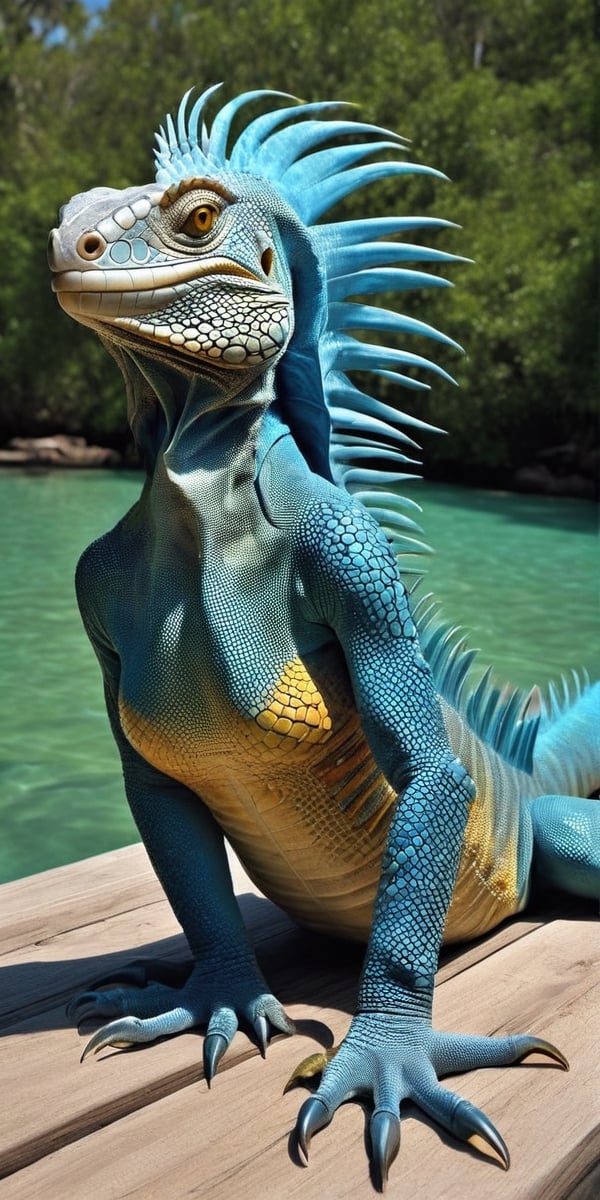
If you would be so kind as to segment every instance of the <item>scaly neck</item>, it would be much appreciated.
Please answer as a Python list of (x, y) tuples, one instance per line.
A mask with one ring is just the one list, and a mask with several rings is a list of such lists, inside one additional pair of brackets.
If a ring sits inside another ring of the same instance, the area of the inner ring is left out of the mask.
[(204, 553), (208, 542), (222, 546), (243, 536), (252, 536), (265, 521), (255, 489), (257, 457), (285, 431), (285, 426), (269, 408), (274, 399), (274, 370), (266, 370), (242, 386), (247, 377), (241, 373), (228, 375), (227, 380), (231, 385), (225, 393), (220, 378), (216, 381), (207, 376), (187, 377), (139, 360), (138, 365), (163, 414), (163, 420), (157, 428), (160, 441), (153, 469), (146, 486), (144, 498), (155, 535), (163, 545), (168, 544), (177, 553)]

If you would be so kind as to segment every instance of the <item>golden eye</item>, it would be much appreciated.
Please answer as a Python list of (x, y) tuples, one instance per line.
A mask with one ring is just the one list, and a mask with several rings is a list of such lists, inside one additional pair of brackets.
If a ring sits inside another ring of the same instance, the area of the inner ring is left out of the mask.
[(193, 210), (187, 218), (182, 228), (182, 232), (190, 236), (195, 237), (203, 236), (210, 232), (214, 226), (220, 214), (219, 209), (214, 205), (207, 203), (203, 203)]

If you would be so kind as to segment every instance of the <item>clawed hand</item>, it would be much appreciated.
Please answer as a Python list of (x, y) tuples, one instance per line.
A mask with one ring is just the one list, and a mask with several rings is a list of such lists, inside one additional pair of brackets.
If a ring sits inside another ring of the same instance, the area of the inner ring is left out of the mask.
[(328, 1125), (341, 1104), (354, 1097), (366, 1097), (373, 1107), (370, 1119), (370, 1133), (373, 1180), (377, 1190), (384, 1190), (390, 1167), (400, 1148), (400, 1109), (403, 1101), (409, 1099), (452, 1135), (464, 1141), (480, 1138), (496, 1153), (506, 1169), (509, 1165), (509, 1152), (501, 1136), (487, 1116), (469, 1102), (439, 1083), (440, 1076), (482, 1067), (515, 1064), (534, 1052), (546, 1055), (568, 1070), (566, 1059), (550, 1042), (528, 1035), (493, 1038), (449, 1034), (436, 1031), (424, 1020), (408, 1019), (381, 1013), (361, 1013), (355, 1017), (348, 1034), (334, 1055), (312, 1056), (297, 1068), (292, 1080), (314, 1075), (320, 1065), (324, 1075), (315, 1093), (304, 1102), (298, 1115), (296, 1134), (299, 1147), (306, 1160), (313, 1134)]
[[(249, 963), (230, 965), (217, 971), (209, 965), (195, 966), (180, 988), (164, 981), (166, 975), (172, 977), (174, 969), (167, 963), (165, 972), (160, 965), (137, 964), (96, 982), (94, 989), (81, 994), (68, 1006), (67, 1013), (78, 1025), (88, 1018), (116, 1018), (98, 1030), (86, 1045), (81, 1058), (110, 1046), (119, 1048), (149, 1042), (199, 1026), (206, 1026), (203, 1055), (205, 1077), (209, 1085), (240, 1023), (253, 1032), (260, 1050), (264, 1057), (271, 1026), (278, 1031), (291, 1035), (295, 1029), (276, 997), (270, 993), (260, 972)], [(120, 985), (104, 990), (106, 986), (116, 982)]]

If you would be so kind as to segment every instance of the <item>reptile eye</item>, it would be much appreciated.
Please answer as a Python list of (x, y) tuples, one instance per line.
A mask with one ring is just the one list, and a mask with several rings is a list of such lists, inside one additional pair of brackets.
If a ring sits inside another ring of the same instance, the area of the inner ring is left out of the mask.
[(182, 227), (182, 232), (190, 236), (195, 237), (203, 236), (210, 232), (214, 226), (220, 214), (219, 210), (215, 205), (204, 203), (197, 207), (190, 213)]

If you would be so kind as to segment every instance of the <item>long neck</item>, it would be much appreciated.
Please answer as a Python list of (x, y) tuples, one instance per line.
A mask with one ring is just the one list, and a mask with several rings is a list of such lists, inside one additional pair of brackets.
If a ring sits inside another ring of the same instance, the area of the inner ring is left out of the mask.
[(145, 490), (144, 501), (157, 537), (176, 552), (201, 553), (208, 540), (222, 543), (246, 533), (251, 534), (264, 519), (255, 488), (256, 467), (258, 446), (276, 439), (285, 427), (270, 408), (274, 398), (274, 371), (266, 371), (245, 383), (241, 373), (225, 377), (232, 385), (225, 391), (221, 380), (208, 377), (186, 377), (137, 359), (137, 365), (163, 414), (153, 470)]

